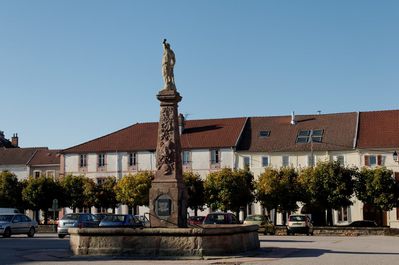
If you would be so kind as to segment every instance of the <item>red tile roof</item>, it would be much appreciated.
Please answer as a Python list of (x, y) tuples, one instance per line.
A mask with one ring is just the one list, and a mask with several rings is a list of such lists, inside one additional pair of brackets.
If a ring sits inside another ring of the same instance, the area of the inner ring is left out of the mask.
[[(185, 128), (181, 137), (182, 149), (220, 148), (227, 147), (235, 147), (245, 124), (246, 118), (227, 118), (223, 119), (189, 120), (185, 120)], [(158, 123), (138, 123), (107, 135), (64, 150), (61, 153), (87, 153), (92, 152), (96, 153), (101, 152), (130, 151), (152, 151), (156, 150)]]
[(4, 148), (0, 149), (0, 165), (26, 165), (33, 157), (38, 150), (47, 149), (45, 148), (13, 148), (7, 149)]
[(42, 165), (59, 165), (60, 163), (60, 158), (59, 154), (60, 150), (56, 150), (40, 149), (42, 150), (38, 150), (28, 164), (33, 166)]
[(392, 148), (399, 149), (399, 110), (387, 110), (384, 111), (361, 112), (359, 119), (359, 130), (357, 144), (358, 148)]
[[(301, 151), (309, 151), (312, 147), (314, 151), (345, 150), (353, 149), (353, 145), (355, 137), (356, 127), (357, 113), (353, 112), (349, 113), (330, 114), (314, 115), (296, 115), (297, 124), (293, 125), (290, 124), (291, 116), (257, 117), (251, 117), (248, 122), (244, 131), (238, 150), (256, 152), (278, 152)], [(323, 133), (322, 143), (296, 143), (298, 132), (301, 130), (315, 130), (322, 129)], [(259, 137), (260, 131), (270, 131), (270, 137)]]

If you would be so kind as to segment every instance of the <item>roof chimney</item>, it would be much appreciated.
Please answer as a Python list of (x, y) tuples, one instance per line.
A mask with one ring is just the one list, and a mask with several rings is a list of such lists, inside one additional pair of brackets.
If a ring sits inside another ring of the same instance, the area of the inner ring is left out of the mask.
[(178, 121), (179, 131), (180, 134), (181, 136), (184, 130), (185, 119), (183, 114), (180, 113), (178, 119)]
[(16, 132), (11, 139), (11, 143), (14, 147), (18, 147), (18, 139), (19, 141), (18, 136), (18, 135)]
[(295, 112), (293, 111), (291, 115), (291, 120), (290, 124), (293, 125), (297, 124), (296, 123)]

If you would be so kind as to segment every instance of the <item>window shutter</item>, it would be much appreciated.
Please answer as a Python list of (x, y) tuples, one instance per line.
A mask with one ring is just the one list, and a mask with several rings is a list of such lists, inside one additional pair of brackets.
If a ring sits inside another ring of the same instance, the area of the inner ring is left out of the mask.
[(379, 155), (377, 157), (377, 165), (382, 165), (382, 157), (383, 156)]
[(364, 158), (365, 162), (364, 160), (365, 163), (365, 166), (370, 166), (370, 160), (368, 155), (365, 155)]

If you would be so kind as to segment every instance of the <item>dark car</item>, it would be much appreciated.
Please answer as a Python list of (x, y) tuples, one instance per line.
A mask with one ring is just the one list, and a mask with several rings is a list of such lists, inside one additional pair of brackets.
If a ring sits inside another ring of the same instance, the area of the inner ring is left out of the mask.
[(346, 225), (349, 227), (376, 227), (378, 226), (375, 221), (369, 220), (358, 220), (360, 221), (355, 221), (350, 223), (350, 224)]
[(0, 234), (2, 234), (4, 238), (5, 237), (9, 237), (13, 234), (25, 234), (29, 237), (33, 237), (38, 228), (38, 224), (36, 221), (32, 220), (27, 216), (23, 214), (15, 213), (11, 213), (9, 214), (1, 214), (0, 217)]
[(58, 235), (59, 238), (63, 238), (70, 233), (68, 233), (68, 228), (77, 228), (94, 227), (98, 227), (99, 223), (98, 219), (92, 214), (88, 213), (73, 213), (69, 214), (66, 214), (58, 223), (57, 229)]
[(98, 214), (94, 214), (94, 215), (98, 221), (99, 221), (103, 220), (106, 216), (111, 215), (113, 214), (107, 213), (96, 213)]
[(100, 222), (99, 227), (125, 227), (136, 228), (140, 228), (144, 227), (144, 224), (136, 217), (130, 214), (118, 214), (114, 215), (109, 215), (107, 216)]
[(191, 225), (201, 225), (203, 222), (205, 218), (205, 216), (190, 216), (188, 219), (188, 224)]
[(211, 213), (206, 216), (203, 222), (203, 224), (239, 224), (239, 221), (235, 215), (231, 213), (215, 212), (216, 213)]

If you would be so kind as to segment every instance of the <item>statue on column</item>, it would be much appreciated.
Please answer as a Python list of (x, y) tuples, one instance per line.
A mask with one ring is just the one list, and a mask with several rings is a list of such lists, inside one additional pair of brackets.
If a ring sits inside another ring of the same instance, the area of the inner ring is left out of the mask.
[(162, 72), (164, 83), (164, 89), (176, 89), (175, 85), (174, 74), (173, 70), (176, 61), (174, 53), (166, 39), (164, 39), (163, 42), (163, 47), (162, 68)]

